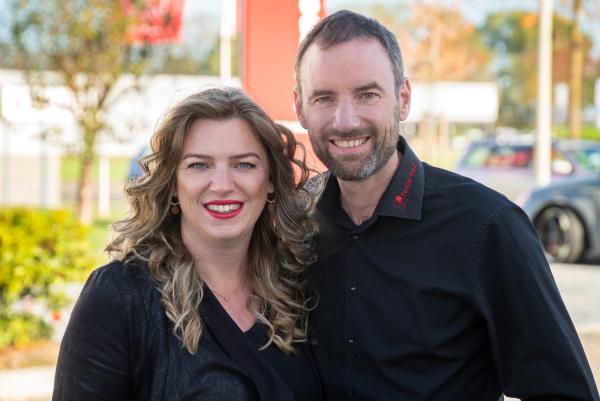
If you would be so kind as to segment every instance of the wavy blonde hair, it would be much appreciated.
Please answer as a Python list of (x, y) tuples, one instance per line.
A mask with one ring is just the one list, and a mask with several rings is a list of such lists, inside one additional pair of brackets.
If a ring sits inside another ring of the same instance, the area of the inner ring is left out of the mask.
[(265, 347), (274, 342), (284, 352), (294, 352), (293, 342), (306, 340), (307, 320), (309, 302), (305, 296), (305, 270), (314, 260), (310, 240), (318, 228), (312, 217), (314, 210), (314, 197), (304, 188), (310, 172), (305, 163), (305, 152), (301, 160), (294, 158), (298, 144), (290, 130), (274, 122), (261, 108), (239, 89), (225, 87), (207, 89), (189, 96), (171, 109), (156, 130), (151, 140), (152, 153), (141, 160), (143, 175), (127, 184), (125, 190), (130, 206), (129, 217), (112, 224), (115, 236), (106, 249), (111, 256), (126, 263), (136, 259), (146, 262), (152, 279), (156, 282), (166, 314), (173, 324), (173, 333), (181, 339), (186, 349), (192, 354), (196, 353), (203, 330), (200, 311), (203, 294), (203, 282), (194, 266), (192, 256), (183, 244), (180, 227), (180, 215), (170, 214), (169, 207), (176, 179), (176, 169), (182, 150), (184, 140), (193, 122), (199, 119), (219, 120), (242, 118), (252, 127), (252, 131), (268, 155), (269, 175), (275, 190), (275, 201), (273, 210), (264, 209), (254, 227), (248, 253), (247, 279), (253, 294), (262, 302), (257, 318), (268, 327), (269, 340)]

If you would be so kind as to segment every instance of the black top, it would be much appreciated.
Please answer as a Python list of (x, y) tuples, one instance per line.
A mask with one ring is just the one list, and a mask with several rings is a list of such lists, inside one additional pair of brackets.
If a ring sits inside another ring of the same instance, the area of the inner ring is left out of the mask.
[(426, 400), (497, 401), (502, 394), (528, 400), (599, 400), (595, 384), (578, 337), (560, 296), (534, 230), (525, 213), (503, 196), (467, 178), (421, 163), (402, 138), (397, 148), (404, 158), (370, 219), (357, 227), (341, 208), (337, 179), (330, 177), (318, 203), (320, 218), (319, 259), (312, 272), (319, 298), (318, 308), (311, 314), (311, 337), (327, 400)]
[[(255, 347), (236, 326), (238, 333), (227, 328), (228, 338), (224, 343), (221, 327), (214, 327), (216, 321), (236, 325), (223, 310), (211, 303), (209, 291), (201, 306), (205, 313), (211, 312), (211, 325), (205, 324), (197, 355), (190, 355), (172, 332), (172, 325), (160, 303), (160, 296), (145, 266), (113, 262), (92, 273), (83, 289), (71, 316), (61, 347), (55, 378), (53, 401), (120, 400), (160, 401), (167, 400), (190, 401), (261, 400), (273, 398), (259, 396), (260, 390), (255, 384), (256, 373), (243, 370), (236, 348), (240, 340), (251, 345), (251, 351)], [(319, 390), (317, 377), (309, 362), (306, 347), (299, 346), (299, 352), (293, 356), (286, 356), (273, 345), (266, 349), (271, 354), (286, 358), (286, 364), (275, 366), (281, 378), (287, 380), (281, 369), (289, 369), (305, 387), (296, 394), (297, 381), (288, 384), (297, 401), (314, 400), (313, 394), (318, 394)], [(261, 324), (252, 328), (259, 333), (263, 330)]]

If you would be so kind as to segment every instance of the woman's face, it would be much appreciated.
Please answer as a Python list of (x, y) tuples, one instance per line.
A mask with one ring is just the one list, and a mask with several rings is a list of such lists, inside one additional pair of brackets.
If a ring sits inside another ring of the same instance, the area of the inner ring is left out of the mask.
[(252, 132), (250, 125), (244, 119), (235, 117), (225, 120), (197, 120), (192, 124), (184, 141), (182, 151), (176, 172), (176, 188), (174, 194), (179, 200), (181, 212), (181, 227), (184, 238), (212, 241), (250, 241), (253, 229), (265, 205), (267, 194), (273, 191), (273, 186), (269, 179), (269, 168), (267, 154)]

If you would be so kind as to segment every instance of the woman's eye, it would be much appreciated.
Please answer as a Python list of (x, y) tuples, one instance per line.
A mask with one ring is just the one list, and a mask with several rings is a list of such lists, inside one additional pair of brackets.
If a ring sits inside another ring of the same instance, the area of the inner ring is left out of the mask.
[(187, 168), (198, 169), (203, 169), (208, 168), (208, 165), (206, 163), (202, 162), (193, 162), (188, 165)]
[(239, 168), (246, 169), (251, 169), (255, 167), (255, 165), (251, 163), (247, 162), (241, 162), (237, 164), (238, 169)]

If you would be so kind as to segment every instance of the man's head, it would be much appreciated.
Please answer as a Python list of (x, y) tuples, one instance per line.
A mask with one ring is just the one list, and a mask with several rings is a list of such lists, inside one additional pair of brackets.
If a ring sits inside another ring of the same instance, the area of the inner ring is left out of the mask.
[(407, 117), (410, 104), (410, 83), (404, 76), (400, 50), (393, 34), (376, 21), (348, 11), (341, 11), (327, 17), (317, 24), (300, 45), (296, 60), (296, 75), (295, 106), (300, 123), (307, 129), (316, 154), (338, 179), (356, 181), (367, 179), (382, 169), (394, 154), (399, 132), (399, 122)]
[(387, 53), (392, 65), (396, 89), (398, 91), (405, 76), (402, 54), (394, 34), (376, 20), (364, 16), (347, 10), (342, 10), (328, 16), (315, 25), (302, 41), (297, 51), (295, 62), (296, 90), (299, 95), (302, 91), (301, 82), (302, 75), (301, 71), (303, 57), (307, 50), (312, 44), (316, 44), (320, 49), (324, 50), (333, 46), (356, 39), (373, 39), (379, 41)]

